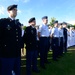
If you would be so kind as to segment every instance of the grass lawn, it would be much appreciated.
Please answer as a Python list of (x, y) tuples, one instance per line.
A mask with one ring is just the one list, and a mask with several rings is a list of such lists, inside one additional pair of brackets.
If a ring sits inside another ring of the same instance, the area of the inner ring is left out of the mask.
[[(46, 68), (48, 69), (45, 70), (40, 68), (39, 65), (39, 58), (38, 61), (38, 66), (41, 72), (37, 74), (32, 72), (32, 75), (75, 75), (75, 47), (72, 47), (68, 48), (68, 53), (63, 55), (64, 56), (60, 58), (59, 61), (55, 62), (56, 61), (52, 61), (51, 55), (53, 54), (50, 52), (49, 51), (48, 58), (48, 60), (52, 63), (50, 64), (46, 64)], [(26, 75), (25, 72), (26, 71), (25, 58), (22, 58), (21, 67), (21, 75)]]

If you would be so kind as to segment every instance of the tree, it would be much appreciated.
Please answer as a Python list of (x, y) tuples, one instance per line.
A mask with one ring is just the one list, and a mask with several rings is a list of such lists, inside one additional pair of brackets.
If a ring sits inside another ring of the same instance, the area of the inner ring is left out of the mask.
[(75, 27), (75, 24), (74, 25)]
[(73, 25), (74, 27), (75, 30), (75, 24)]
[(23, 26), (24, 31), (26, 28), (26, 26)]
[(52, 16), (50, 23), (50, 24), (53, 28), (53, 22), (57, 19), (53, 17)]

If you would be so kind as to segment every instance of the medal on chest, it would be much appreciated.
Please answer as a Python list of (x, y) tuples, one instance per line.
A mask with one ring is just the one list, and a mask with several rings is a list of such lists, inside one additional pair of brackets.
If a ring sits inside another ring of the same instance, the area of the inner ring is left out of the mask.
[(8, 24), (6, 28), (9, 30), (11, 29), (11, 26), (9, 25)]
[(31, 31), (32, 35), (34, 33), (32, 29)]

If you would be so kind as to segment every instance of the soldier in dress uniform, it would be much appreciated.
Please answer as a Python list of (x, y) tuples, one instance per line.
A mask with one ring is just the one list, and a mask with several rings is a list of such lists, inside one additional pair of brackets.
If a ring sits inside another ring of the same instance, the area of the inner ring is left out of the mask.
[(75, 27), (70, 27), (70, 46), (73, 46), (74, 44), (74, 32), (73, 28)]
[(59, 35), (59, 51), (58, 55), (61, 56), (63, 55), (63, 30), (62, 23), (59, 23), (59, 29), (58, 27)]
[(73, 45), (74, 47), (75, 37), (74, 39), (75, 34), (74, 27), (72, 28), (73, 40)]
[(37, 32), (35, 27), (36, 23), (35, 17), (31, 18), (29, 21), (29, 25), (31, 26), (26, 27), (26, 31), (25, 29), (23, 40), (24, 38), (24, 42), (26, 45), (26, 75), (31, 75), (31, 68), (33, 72), (39, 73), (40, 72), (37, 67)]
[(9, 5), (7, 9), (9, 16), (10, 17), (6, 18), (0, 19), (0, 75), (12, 75), (12, 71), (13, 69), (16, 75), (20, 75), (20, 68), (21, 64), (20, 66), (21, 58), (21, 48), (23, 48), (22, 40), (21, 33), (22, 33), (21, 28), (21, 23), (17, 20), (15, 18), (17, 15), (17, 5), (10, 5), (10, 7)]
[(58, 25), (58, 21), (54, 21), (54, 28), (52, 30), (51, 34), (52, 42), (52, 46), (53, 56), (53, 60), (56, 61), (57, 61), (59, 49), (59, 36)]
[(63, 27), (63, 29), (64, 41), (63, 39), (64, 43), (64, 47), (63, 45), (64, 49), (65, 54), (67, 51), (67, 31), (66, 26), (67, 28), (67, 23), (65, 22), (62, 23)]
[(42, 17), (43, 24), (41, 26), (40, 24), (38, 35), (40, 42), (40, 64), (41, 68), (46, 69), (45, 64), (45, 63), (49, 63), (47, 59), (47, 57), (50, 45), (50, 38), (49, 31), (47, 23), (48, 23), (48, 18), (49, 17), (46, 16)]

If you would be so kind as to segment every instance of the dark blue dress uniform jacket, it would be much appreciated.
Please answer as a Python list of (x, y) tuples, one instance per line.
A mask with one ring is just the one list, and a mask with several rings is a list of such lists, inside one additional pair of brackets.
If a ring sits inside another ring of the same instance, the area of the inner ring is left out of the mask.
[(6, 19), (0, 19), (0, 57), (11, 58), (18, 57), (22, 56), (19, 54), (21, 54), (20, 50), (21, 52), (21, 48), (23, 44), (22, 45), (23, 42), (22, 41), (21, 32), (22, 34), (21, 25), (20, 23), (16, 21), (15, 23), (15, 21), (8, 18), (4, 18)]
[(64, 39), (67, 41), (67, 29), (65, 28), (63, 28)]
[(26, 27), (26, 28), (23, 39), (24, 39), (24, 43), (26, 43), (26, 50), (30, 50), (28, 51), (32, 50), (30, 51), (36, 50), (37, 46), (37, 36), (36, 38), (37, 34), (36, 36), (37, 33), (35, 28), (32, 28), (32, 26), (30, 26)]

